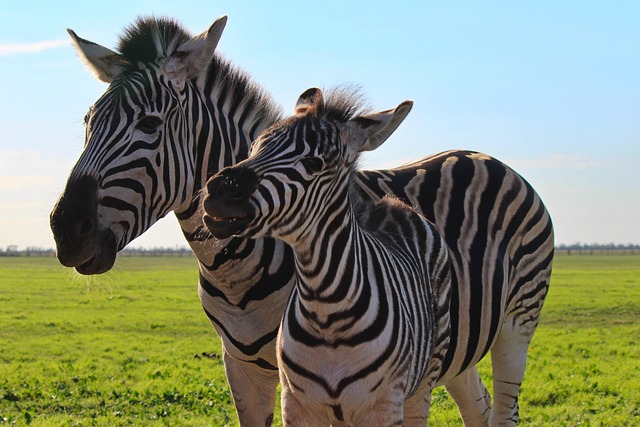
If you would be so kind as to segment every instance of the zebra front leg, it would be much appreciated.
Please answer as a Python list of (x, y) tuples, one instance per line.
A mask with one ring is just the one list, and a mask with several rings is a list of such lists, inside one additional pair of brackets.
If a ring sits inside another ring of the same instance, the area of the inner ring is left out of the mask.
[[(295, 394), (303, 392), (301, 390), (294, 394), (285, 374), (281, 372), (280, 376), (281, 390), (281, 403), (282, 421), (284, 427), (325, 427), (331, 423), (330, 419), (325, 419), (324, 414), (319, 414), (309, 405), (303, 405)], [(344, 424), (335, 424), (337, 426)]]
[(494, 403), (491, 413), (490, 426), (515, 426), (519, 416), (518, 397), (525, 371), (528, 348), (534, 329), (515, 326), (513, 321), (508, 318), (491, 350), (491, 354), (493, 375)]
[(405, 400), (403, 414), (403, 421), (402, 425), (405, 427), (424, 427), (427, 423), (431, 403), (432, 391), (432, 385), (418, 390), (412, 396)]
[[(367, 400), (366, 404), (358, 408), (347, 420), (353, 427), (368, 427), (375, 426), (379, 427), (398, 426), (404, 426), (405, 402), (405, 396), (404, 391), (407, 384), (403, 381), (399, 381), (393, 383), (385, 384), (385, 390), (377, 390), (375, 395), (368, 399), (364, 395), (362, 398)], [(426, 417), (422, 422), (421, 427), (426, 424)]]
[(262, 368), (253, 363), (241, 361), (224, 351), (224, 362), (225, 370), (235, 404), (240, 426), (252, 427), (271, 426), (273, 418), (278, 380), (278, 371)]
[(484, 427), (488, 425), (491, 412), (491, 398), (478, 373), (476, 366), (473, 366), (462, 373), (445, 384), (447, 390), (454, 400), (457, 405), (465, 426), (468, 427)]

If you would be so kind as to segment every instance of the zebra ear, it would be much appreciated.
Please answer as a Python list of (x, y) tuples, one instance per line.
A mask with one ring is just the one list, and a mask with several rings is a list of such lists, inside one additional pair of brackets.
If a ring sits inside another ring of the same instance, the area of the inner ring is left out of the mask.
[(296, 103), (295, 110), (295, 115), (302, 115), (306, 114), (312, 110), (316, 110), (323, 107), (324, 103), (322, 91), (317, 88), (310, 88), (301, 94)]
[(347, 123), (350, 135), (348, 144), (357, 152), (374, 150), (384, 143), (403, 121), (410, 111), (413, 105), (412, 101), (407, 100), (394, 109), (367, 115), (354, 118)]
[(72, 29), (67, 30), (80, 57), (84, 63), (92, 72), (100, 80), (107, 83), (111, 83), (115, 77), (127, 67), (129, 63), (124, 57), (109, 49), (93, 42), (78, 37)]
[(227, 22), (227, 16), (225, 15), (216, 20), (207, 31), (197, 36), (186, 42), (176, 49), (166, 60), (164, 66), (164, 71), (169, 79), (177, 79), (185, 81), (197, 76), (207, 68), (213, 57), (216, 48)]

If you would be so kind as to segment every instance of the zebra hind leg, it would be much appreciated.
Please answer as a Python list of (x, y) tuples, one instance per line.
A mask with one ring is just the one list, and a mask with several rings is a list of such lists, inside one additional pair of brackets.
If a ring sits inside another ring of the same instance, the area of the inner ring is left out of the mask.
[(464, 423), (465, 427), (483, 427), (489, 425), (489, 419), (491, 412), (491, 398), (488, 391), (482, 382), (478, 373), (476, 366), (473, 366), (462, 373), (445, 384), (447, 390), (454, 400), (458, 408)]
[(494, 405), (491, 411), (490, 426), (515, 426), (518, 420), (519, 413), (518, 398), (522, 381), (524, 377), (528, 348), (535, 328), (534, 324), (527, 328), (518, 325), (511, 319), (507, 319), (496, 341), (491, 350), (492, 367), (493, 373)]

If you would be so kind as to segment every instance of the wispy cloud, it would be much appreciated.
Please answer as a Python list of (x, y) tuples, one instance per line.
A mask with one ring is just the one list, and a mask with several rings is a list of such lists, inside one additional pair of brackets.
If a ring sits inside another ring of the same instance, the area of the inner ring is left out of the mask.
[(4, 202), (11, 200), (37, 199), (48, 200), (49, 196), (58, 193), (63, 187), (74, 160), (65, 158), (54, 154), (32, 149), (0, 149), (0, 200)]
[(50, 41), (46, 41), (31, 43), (9, 44), (0, 43), (0, 56), (4, 56), (27, 53), (33, 53), (65, 46), (69, 46), (69, 40), (52, 40)]

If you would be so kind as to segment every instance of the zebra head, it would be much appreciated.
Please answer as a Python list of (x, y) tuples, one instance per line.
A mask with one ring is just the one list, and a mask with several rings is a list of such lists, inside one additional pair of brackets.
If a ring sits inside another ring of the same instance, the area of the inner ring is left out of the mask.
[(68, 179), (65, 189), (51, 213), (50, 222), (56, 243), (59, 262), (84, 274), (97, 274), (109, 270), (114, 264), (116, 253), (167, 213), (191, 202), (194, 184), (194, 159), (197, 153), (191, 127), (187, 125), (188, 102), (193, 96), (193, 82), (205, 73), (226, 23), (225, 16), (220, 18), (203, 34), (193, 37), (170, 19), (140, 19), (125, 31), (119, 45), (119, 53), (79, 37), (73, 31), (68, 30), (80, 57), (97, 78), (110, 84), (107, 90), (89, 110), (85, 118), (85, 148)]
[(330, 92), (325, 103), (322, 92), (316, 87), (303, 92), (296, 105), (295, 116), (277, 123), (263, 132), (253, 143), (249, 157), (240, 163), (222, 170), (208, 181), (203, 202), (204, 214), (203, 221), (211, 233), (218, 238), (226, 238), (235, 235), (245, 237), (276, 237), (291, 243), (296, 241), (312, 220), (310, 213), (319, 207), (329, 212), (347, 203), (351, 173), (354, 169), (360, 152), (376, 149), (392, 134), (411, 110), (412, 101), (405, 101), (395, 109), (372, 114), (362, 114), (360, 99), (352, 92), (341, 90)]

